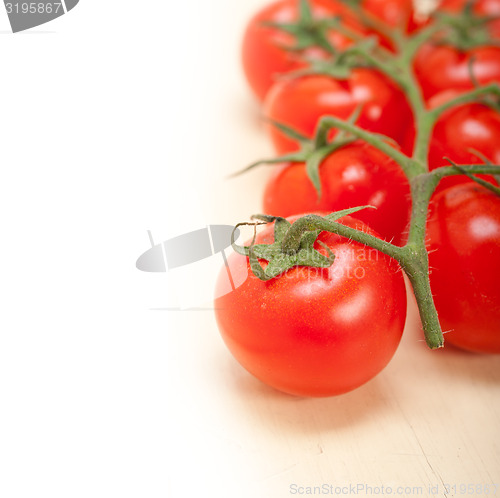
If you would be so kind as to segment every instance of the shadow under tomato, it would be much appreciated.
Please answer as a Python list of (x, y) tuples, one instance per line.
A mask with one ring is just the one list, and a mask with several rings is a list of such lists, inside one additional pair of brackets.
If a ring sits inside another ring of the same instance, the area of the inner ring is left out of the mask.
[(406, 328), (402, 343), (404, 343), (408, 356), (438, 382), (459, 382), (479, 384), (500, 384), (500, 354), (485, 354), (470, 352), (459, 348), (446, 341), (446, 333), (444, 333), (445, 345), (442, 349), (431, 350), (425, 342), (423, 332), (414, 297), (409, 292), (408, 297), (409, 309)]
[[(434, 359), (434, 366), (443, 382), (450, 379), (476, 385), (481, 384), (488, 385), (495, 384), (500, 385), (500, 355), (496, 354), (483, 354), (466, 351), (445, 342), (445, 347), (438, 352), (439, 356), (436, 355)], [(431, 354), (435, 352), (430, 351)]]
[(244, 95), (240, 94), (233, 97), (233, 104), (232, 108), (235, 115), (236, 114), (240, 122), (244, 122), (244, 124), (252, 128), (261, 132), (264, 130), (264, 124), (262, 110), (257, 101), (252, 99)]
[[(363, 419), (373, 417), (377, 410), (387, 409), (383, 388), (384, 382), (381, 374), (362, 386), (350, 392), (338, 396), (314, 398), (296, 396), (281, 392), (263, 383), (244, 370), (234, 359), (229, 358), (234, 364), (231, 369), (233, 374), (229, 388), (233, 390), (233, 396), (240, 398), (240, 402), (248, 405), (248, 412), (254, 413), (259, 420), (259, 425), (267, 425), (272, 432), (274, 426), (278, 423), (281, 430), (291, 434), (302, 433), (319, 433), (361, 423)], [(269, 417), (263, 416), (267, 412)]]

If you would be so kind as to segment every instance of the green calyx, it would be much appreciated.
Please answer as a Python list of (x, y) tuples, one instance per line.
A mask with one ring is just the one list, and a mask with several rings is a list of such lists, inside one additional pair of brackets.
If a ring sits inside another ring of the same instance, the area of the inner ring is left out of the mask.
[[(295, 42), (281, 47), (291, 52), (302, 52), (309, 48), (320, 48), (331, 57), (325, 60), (304, 56), (304, 60), (309, 66), (303, 70), (289, 73), (286, 77), (296, 77), (304, 75), (321, 74), (343, 79), (348, 77), (352, 68), (367, 65), (366, 60), (358, 55), (362, 52), (371, 52), (380, 50), (377, 36), (366, 37), (342, 24), (342, 16), (336, 16), (314, 19), (308, 0), (299, 0), (299, 17), (297, 21), (288, 23), (272, 22), (265, 22), (261, 24), (280, 30), (293, 36)], [(333, 46), (328, 37), (329, 30), (334, 30), (353, 41), (353, 45), (345, 50), (339, 51)]]
[(345, 80), (349, 78), (353, 69), (363, 67), (371, 67), (372, 65), (367, 60), (364, 54), (375, 52), (378, 47), (377, 38), (374, 36), (364, 38), (364, 39), (337, 53), (332, 57), (328, 59), (321, 59), (304, 57), (304, 61), (307, 62), (307, 67), (289, 73), (281, 79), (290, 78), (296, 78), (304, 76), (320, 75), (327, 76), (340, 80)]
[(281, 30), (292, 35), (295, 41), (293, 45), (288, 45), (283, 48), (292, 51), (302, 51), (311, 47), (319, 47), (334, 56), (336, 52), (328, 40), (327, 32), (331, 27), (331, 18), (329, 23), (327, 19), (314, 19), (311, 8), (309, 4), (306, 0), (300, 0), (299, 7), (299, 18), (296, 22), (288, 23), (264, 22), (263, 26), (270, 26)]
[[(314, 246), (320, 231), (327, 231), (371, 247), (396, 260), (409, 278), (417, 303), (427, 344), (432, 349), (443, 347), (444, 340), (430, 286), (428, 257), (426, 245), (426, 221), (431, 198), (440, 181), (448, 176), (465, 175), (496, 194), (500, 194), (500, 189), (475, 175), (499, 175), (500, 166), (491, 164), (488, 158), (482, 157), (484, 165), (458, 165), (454, 163), (429, 171), (427, 158), (433, 126), (444, 112), (457, 106), (480, 101), (497, 109), (500, 88), (496, 82), (479, 86), (472, 71), (473, 59), (470, 64), (471, 80), (476, 86), (433, 109), (427, 107), (413, 68), (413, 61), (418, 50), (426, 43), (451, 43), (464, 50), (487, 43), (491, 46), (492, 40), (486, 37), (492, 17), (479, 17), (472, 14), (472, 0), (460, 17), (436, 13), (436, 21), (409, 35), (401, 29), (392, 29), (363, 12), (355, 0), (345, 0), (365, 23), (390, 41), (397, 50), (393, 53), (381, 47), (374, 47), (370, 40), (364, 46), (359, 36), (353, 33), (352, 39), (355, 43), (343, 51), (333, 48), (327, 50), (332, 56), (330, 61), (310, 61), (311, 67), (293, 75), (308, 74), (328, 74), (343, 80), (350, 64), (374, 67), (396, 83), (406, 95), (413, 112), (416, 130), (415, 145), (410, 156), (392, 146), (388, 138), (368, 131), (356, 125), (357, 115), (346, 121), (334, 116), (321, 116), (313, 138), (307, 137), (283, 124), (273, 123), (282, 132), (296, 141), (300, 148), (297, 152), (269, 160), (260, 161), (248, 167), (245, 171), (261, 164), (273, 164), (287, 162), (305, 162), (310, 181), (321, 196), (319, 168), (326, 157), (336, 149), (356, 140), (363, 141), (381, 151), (396, 162), (407, 177), (411, 190), (412, 209), (407, 243), (401, 248), (361, 230), (354, 229), (333, 220), (338, 216), (352, 213), (361, 208), (334, 213), (324, 218), (310, 214), (291, 223), (282, 218), (259, 215), (253, 225), (275, 222), (275, 241), (271, 244), (255, 244), (255, 237), (250, 247), (233, 246), (237, 251), (247, 256), (254, 274), (262, 280), (269, 280), (295, 266), (328, 267), (335, 262), (330, 250), (319, 252)], [(347, 30), (338, 19), (323, 21), (321, 25), (310, 22), (312, 17), (307, 9), (307, 0), (301, 0), (301, 20), (311, 30), (323, 30), (323, 40), (310, 34), (308, 43), (302, 41), (297, 45), (304, 46), (318, 39), (314, 46), (325, 49), (327, 25), (332, 26), (337, 22), (339, 33)], [(337, 130), (334, 142), (330, 141), (332, 130)], [(337, 64), (333, 69), (329, 64)]]
[[(273, 165), (287, 163), (305, 163), (307, 175), (315, 189), (319, 200), (322, 194), (320, 174), (320, 166), (327, 157), (335, 151), (356, 141), (358, 139), (348, 132), (341, 130), (333, 140), (329, 142), (328, 137), (331, 127), (326, 127), (320, 122), (312, 139), (308, 138), (289, 126), (271, 120), (271, 124), (279, 130), (286, 136), (296, 141), (299, 146), (299, 150), (295, 152), (273, 158), (260, 160), (248, 166), (234, 175), (235, 176), (246, 172), (260, 165)], [(361, 112), (361, 107), (360, 105), (346, 122), (353, 124), (358, 118)], [(388, 137), (382, 137), (390, 142)]]
[(437, 23), (445, 29), (438, 38), (436, 42), (457, 47), (461, 50), (468, 50), (477, 47), (487, 45), (498, 45), (491, 38), (489, 31), (489, 23), (498, 19), (498, 16), (479, 16), (475, 14), (473, 10), (474, 2), (470, 1), (466, 3), (462, 12), (458, 14), (451, 14), (443, 12), (435, 12), (434, 17)]
[[(293, 224), (284, 218), (265, 215), (255, 215), (251, 218), (258, 221), (254, 223), (239, 223), (234, 230), (243, 225), (250, 225), (255, 226), (274, 222), (274, 242), (270, 244), (255, 244), (255, 232), (251, 246), (240, 246), (235, 243), (233, 234), (232, 246), (236, 252), (248, 257), (252, 271), (261, 281), (268, 281), (294, 267), (301, 266), (317, 268), (328, 268), (333, 264), (335, 256), (329, 248), (320, 241), (317, 243), (324, 248), (328, 255), (322, 254), (313, 247), (322, 230), (331, 231), (336, 227), (332, 223), (340, 218), (371, 206), (363, 206), (335, 212), (323, 217), (316, 215), (307, 215), (298, 219)], [(263, 267), (260, 260), (267, 261), (267, 265)]]

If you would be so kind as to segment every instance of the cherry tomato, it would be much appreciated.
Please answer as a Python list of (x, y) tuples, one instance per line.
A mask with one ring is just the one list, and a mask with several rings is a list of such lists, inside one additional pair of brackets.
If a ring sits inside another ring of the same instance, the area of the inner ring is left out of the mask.
[(353, 216), (363, 221), (386, 239), (398, 244), (404, 240), (409, 219), (411, 206), (409, 184), (400, 167), (391, 159), (375, 148), (363, 142), (355, 142), (334, 151), (322, 163), (319, 170), (322, 194), (320, 200), (312, 183), (307, 175), (304, 163), (284, 164), (276, 169), (267, 184), (264, 196), (264, 212), (278, 216), (286, 217), (297, 213), (321, 210), (332, 212), (347, 208), (365, 205), (372, 205), (378, 208), (361, 210)]
[[(383, 369), (395, 353), (403, 331), (406, 312), (406, 297), (403, 275), (395, 261), (374, 250), (331, 233), (322, 232), (318, 238), (335, 254), (334, 264), (328, 268), (294, 267), (274, 279), (264, 282), (251, 273), (247, 257), (234, 253), (228, 260), (229, 267), (236, 280), (248, 273), (248, 277), (241, 286), (215, 301), (216, 318), (222, 337), (230, 351), (242, 366), (263, 382), (277, 389), (294, 395), (319, 397), (337, 395), (351, 390), (367, 382)], [(338, 221), (348, 226), (374, 233), (360, 221), (345, 217)], [(274, 241), (272, 226), (258, 235), (257, 243)], [(217, 286), (225, 285), (226, 269), (223, 269)], [(326, 255), (326, 250), (316, 242), (316, 249)]]
[(429, 43), (422, 46), (417, 53), (414, 63), (415, 72), (421, 86), (424, 98), (428, 99), (440, 92), (448, 89), (467, 90), (473, 89), (476, 83), (481, 85), (493, 82), (500, 82), (500, 48), (491, 46), (484, 46), (462, 51), (457, 48), (445, 45), (436, 45)]
[[(407, 128), (412, 125), (412, 113), (403, 93), (386, 77), (375, 70), (362, 68), (352, 70), (350, 77), (344, 81), (327, 76), (308, 76), (277, 82), (269, 92), (264, 105), (264, 113), (267, 118), (287, 125), (309, 137), (313, 136), (318, 120), (325, 115), (331, 115), (343, 119), (349, 118), (359, 106), (363, 106), (356, 124), (365, 129), (386, 135), (401, 143), (407, 134)], [(269, 125), (268, 129), (273, 143), (278, 153), (283, 154), (298, 149), (298, 144), (273, 126)]]
[[(293, 52), (284, 48), (293, 45), (294, 37), (280, 29), (264, 25), (266, 22), (283, 23), (290, 23), (298, 20), (298, 0), (280, 0), (267, 6), (256, 14), (248, 24), (243, 38), (242, 49), (242, 60), (244, 72), (248, 82), (257, 97), (262, 101), (278, 75), (299, 69), (305, 65), (303, 60), (303, 56), (323, 58), (326, 54), (321, 50), (316, 48), (308, 49), (300, 53)], [(315, 0), (311, 3), (314, 17), (319, 18), (342, 16), (347, 27), (361, 33), (367, 32), (342, 3), (338, 1)], [(341, 50), (353, 42), (333, 29), (329, 33), (328, 37), (331, 44)]]
[[(430, 144), (429, 159), (429, 170), (442, 166), (450, 164), (442, 158), (447, 157), (458, 164), (481, 164), (485, 161), (472, 151), (479, 152), (494, 164), (500, 164), (500, 114), (495, 110), (487, 105), (479, 103), (472, 103), (453, 108), (445, 112), (439, 119), (434, 128)], [(429, 107), (433, 108), (456, 96), (458, 92), (451, 91), (438, 94), (429, 101)], [(471, 182), (473, 181), (463, 175), (444, 179), (440, 184), (441, 189), (455, 184)], [(492, 176), (482, 175), (481, 177), (492, 183), (497, 184)]]
[(464, 184), (451, 187), (435, 195), (431, 203), (427, 226), (431, 287), (442, 328), (446, 333), (445, 342), (470, 351), (486, 353), (500, 353), (500, 286), (498, 280), (500, 276), (500, 197), (476, 184)]

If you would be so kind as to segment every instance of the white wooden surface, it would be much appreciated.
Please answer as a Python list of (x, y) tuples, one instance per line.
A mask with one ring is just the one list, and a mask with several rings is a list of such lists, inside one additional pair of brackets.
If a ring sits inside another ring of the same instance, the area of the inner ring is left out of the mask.
[[(459, 496), (470, 493), (469, 487), (462, 490), (461, 485), (474, 485), (474, 496), (478, 485), (492, 494), (500, 478), (500, 450), (499, 446), (500, 406), (499, 396), (500, 370), (499, 358), (472, 355), (452, 349), (435, 352), (427, 350), (418, 331), (418, 319), (412, 306), (403, 341), (391, 363), (378, 377), (357, 390), (337, 398), (323, 399), (301, 399), (282, 394), (260, 384), (235, 363), (218, 339), (213, 321), (201, 312), (180, 319), (183, 324), (190, 323), (183, 341), (173, 339), (172, 366), (182, 380), (178, 386), (182, 403), (176, 403), (175, 410), (184, 428), (176, 439), (178, 446), (183, 448), (188, 440), (198, 464), (206, 469), (213, 486), (251, 497), (288, 497), (296, 486), (366, 487), (358, 490), (361, 497), (382, 492), (382, 486), (392, 488), (392, 494), (431, 496)], [(186, 476), (186, 462), (180, 461), (176, 469), (180, 475)], [(446, 485), (456, 486), (456, 492), (446, 492)]]
[[(172, 329), (170, 357), (173, 369), (179, 372), (179, 397), (184, 401), (175, 407), (184, 429), (177, 439), (179, 448), (188, 440), (199, 466), (206, 469), (199, 488), (201, 493), (207, 482), (222, 494), (254, 497), (279, 498), (309, 493), (337, 495), (357, 493), (363, 497), (381, 493), (408, 496), (455, 496), (500, 493), (500, 357), (472, 355), (452, 348), (435, 352), (428, 350), (423, 341), (415, 305), (411, 299), (407, 325), (402, 343), (390, 365), (374, 380), (350, 394), (330, 399), (300, 399), (279, 393), (255, 380), (234, 361), (220, 339), (211, 312), (170, 315), (168, 319)], [(258, 118), (258, 106), (253, 102), (239, 73), (227, 65), (227, 89), (220, 104), (228, 119), (220, 130), (223, 147), (230, 145), (220, 157), (219, 170), (223, 176), (258, 158), (269, 154), (270, 149)], [(259, 196), (268, 172), (264, 169), (235, 180), (214, 182), (216, 203), (211, 204), (215, 219), (230, 223), (247, 219), (251, 213), (261, 211)], [(231, 35), (237, 37), (246, 16), (238, 10)], [(177, 477), (191, 474), (181, 459), (175, 469)], [(245, 11), (251, 11), (250, 5), (263, 5), (262, 1), (246, 2)], [(184, 479), (173, 479), (181, 495)]]
[[(229, 182), (226, 175), (271, 152), (259, 119), (259, 109), (248, 93), (238, 65), (239, 42), (245, 21), (265, 0), (170, 2), (154, 0), (148, 6), (129, 0), (83, 1), (70, 13), (39, 32), (12, 37), (3, 23), (0, 38), (3, 53), (0, 208), (2, 212), (0, 347), (0, 497), (5, 498), (111, 498), (221, 497), (282, 498), (320, 490), (324, 496), (389, 494), (404, 496), (464, 496), (470, 484), (492, 497), (495, 483), (500, 486), (500, 357), (470, 355), (453, 349), (430, 353), (423, 343), (413, 305), (402, 343), (390, 365), (370, 383), (347, 395), (329, 399), (302, 399), (281, 394), (257, 382), (234, 361), (220, 339), (211, 310), (189, 311), (151, 310), (168, 307), (172, 276), (145, 274), (135, 269), (135, 260), (150, 244), (145, 230), (151, 229), (157, 242), (209, 223), (235, 223), (260, 210), (260, 193), (269, 171), (264, 168)], [(186, 18), (194, 25), (194, 35), (185, 40)], [(192, 290), (201, 286), (203, 279), (187, 282)], [(196, 115), (196, 127), (190, 132), (189, 117)]]

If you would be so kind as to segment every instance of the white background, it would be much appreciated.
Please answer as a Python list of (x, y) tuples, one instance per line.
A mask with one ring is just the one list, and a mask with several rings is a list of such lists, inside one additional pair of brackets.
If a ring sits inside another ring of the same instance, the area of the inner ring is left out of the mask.
[(7, 18), (1, 11), (0, 204), (1, 213), (0, 412), (0, 494), (1, 498), (64, 497), (279, 497), (290, 496), (290, 485), (353, 484), (419, 486), (499, 483), (499, 358), (474, 356), (455, 351), (430, 353), (422, 344), (414, 311), (400, 351), (385, 371), (367, 386), (337, 399), (307, 400), (281, 395), (255, 381), (234, 362), (220, 340), (211, 311), (154, 311), (150, 308), (166, 306), (170, 293), (166, 275), (140, 273), (135, 267), (136, 258), (150, 246), (146, 231), (152, 229), (156, 242), (211, 223), (237, 223), (260, 209), (260, 194), (267, 170), (228, 182), (226, 175), (271, 152), (260, 125), (258, 108), (246, 88), (239, 69), (239, 44), (244, 22), (263, 1), (206, 0), (180, 1), (83, 0), (70, 14), (25, 33), (10, 34)]

